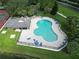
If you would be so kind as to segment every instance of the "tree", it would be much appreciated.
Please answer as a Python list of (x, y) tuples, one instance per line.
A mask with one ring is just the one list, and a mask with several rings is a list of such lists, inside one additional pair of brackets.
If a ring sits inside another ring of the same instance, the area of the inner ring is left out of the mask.
[(54, 15), (57, 13), (58, 9), (58, 6), (56, 1), (52, 9), (51, 14)]
[(6, 5), (6, 3), (10, 0), (0, 0), (0, 2), (3, 4), (1, 5)]
[(40, 9), (46, 12), (50, 12), (52, 9), (54, 5), (55, 0), (39, 0), (39, 1), (41, 8)]
[(70, 41), (74, 40), (77, 35), (76, 35), (78, 32), (77, 28), (78, 30), (79, 28), (77, 27), (79, 24), (79, 22), (77, 17), (73, 16), (71, 16), (67, 17), (66, 21), (67, 19), (65, 31), (68, 36), (69, 40)]
[(78, 54), (79, 54), (78, 50), (79, 52), (79, 44), (75, 41), (71, 41), (73, 42), (69, 42), (67, 46), (68, 54), (70, 54), (74, 55), (74, 54), (79, 56)]
[(65, 52), (69, 54), (78, 54), (79, 48), (79, 19), (77, 17), (73, 16), (69, 16), (68, 18), (67, 16), (66, 23), (66, 27), (65, 25), (64, 30), (68, 37), (68, 44), (64, 51)]
[(26, 16), (28, 11), (27, 12), (27, 8), (22, 8), (18, 7), (15, 12), (15, 16)]
[[(58, 8), (53, 8), (55, 0), (8, 0), (10, 1), (6, 4), (7, 8), (6, 9), (10, 15), (10, 16), (19, 15), (23, 16), (21, 15), (25, 16), (26, 15), (31, 16), (38, 13), (38, 11), (41, 11), (47, 13), (49, 13), (53, 10), (51, 9), (56, 10), (55, 13), (58, 11), (56, 9)], [(43, 8), (43, 10), (40, 9)]]
[[(23, 14), (25, 12), (25, 10), (27, 11), (27, 9), (24, 9), (24, 8), (27, 8), (27, 5), (28, 5), (28, 0), (11, 0), (7, 3), (7, 8), (6, 9), (10, 15), (10, 16), (18, 15), (20, 12)], [(19, 11), (16, 10), (20, 9)], [(22, 15), (20, 14), (20, 15)], [(24, 9), (24, 10), (23, 9)], [(23, 13), (22, 12), (23, 12)]]
[(30, 5), (28, 8), (28, 16), (34, 16), (32, 15), (37, 14), (39, 7), (40, 9), (39, 3), (36, 5)]
[(38, 0), (29, 0), (28, 4), (29, 2), (29, 5), (36, 5), (38, 2)]

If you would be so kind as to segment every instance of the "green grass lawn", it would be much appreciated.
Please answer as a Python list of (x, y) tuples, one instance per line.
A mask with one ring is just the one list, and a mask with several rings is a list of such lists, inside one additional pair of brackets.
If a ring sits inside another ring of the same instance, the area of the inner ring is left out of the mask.
[[(2, 31), (5, 30), (8, 32), (5, 34), (1, 34), (1, 32), (0, 33), (0, 52), (3, 53), (9, 53), (22, 54), (28, 55), (40, 58), (41, 59), (53, 59), (51, 58), (56, 59), (71, 59), (69, 55), (61, 51), (62, 52), (55, 52), (41, 49), (30, 47), (17, 45), (17, 41), (20, 34), (19, 32), (15, 32), (15, 30), (13, 29), (3, 29)], [(16, 38), (14, 39), (10, 39), (10, 35), (12, 34), (16, 34)]]
[(59, 4), (58, 3), (59, 9), (58, 11), (66, 16), (75, 16), (79, 18), (79, 12), (74, 10), (75, 9), (72, 9), (63, 5)]
[[(58, 52), (50, 51), (42, 49), (41, 49), (30, 47), (17, 45), (18, 37), (19, 39), (20, 33), (19, 32), (15, 32), (15, 29), (4, 29), (0, 32), (0, 53), (5, 53), (3, 54), (8, 53), (19, 54), (32, 56), (35, 57), (42, 59), (74, 59), (75, 58), (77, 57), (73, 56), (73, 58), (72, 57), (72, 55), (69, 55), (65, 53), (62, 51)], [(16, 38), (14, 39), (10, 39), (10, 35), (12, 34), (16, 34)], [(4, 30), (8, 31), (5, 33), (7, 34), (1, 34), (1, 32)], [(58, 17), (58, 16), (57, 15), (57, 17)]]
[[(3, 29), (0, 33), (0, 48), (1, 46), (0, 51), (5, 52), (3, 51), (8, 51), (12, 50), (14, 48), (11, 49), (12, 48), (10, 47), (15, 47), (17, 40), (17, 39), (20, 34), (19, 32), (16, 32), (12, 29)], [(12, 34), (16, 34), (16, 38), (14, 39), (10, 39), (10, 35)], [(6, 34), (2, 34), (1, 32), (3, 31), (7, 31)], [(10, 48), (10, 49), (9, 49), (9, 48)]]

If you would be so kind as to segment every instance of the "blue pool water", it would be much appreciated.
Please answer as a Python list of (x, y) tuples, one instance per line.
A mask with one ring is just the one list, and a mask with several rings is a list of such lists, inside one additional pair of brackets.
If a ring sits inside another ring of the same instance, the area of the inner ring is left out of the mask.
[(34, 30), (34, 34), (38, 36), (42, 36), (45, 41), (52, 42), (57, 40), (57, 34), (53, 31), (52, 26), (52, 22), (51, 22), (47, 20), (43, 19), (37, 22), (37, 24), (38, 28)]

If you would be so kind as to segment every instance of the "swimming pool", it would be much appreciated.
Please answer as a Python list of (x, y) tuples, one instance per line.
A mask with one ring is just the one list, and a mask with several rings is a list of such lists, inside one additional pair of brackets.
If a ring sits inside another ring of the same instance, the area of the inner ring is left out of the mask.
[(43, 19), (37, 22), (37, 24), (38, 28), (34, 30), (35, 35), (40, 36), (42, 36), (45, 41), (52, 42), (57, 40), (57, 34), (53, 31), (52, 26), (52, 22), (45, 19)]
[[(55, 51), (59, 51), (64, 48), (67, 44), (67, 39), (66, 41), (67, 37), (66, 35), (61, 29), (59, 23), (57, 23), (57, 21), (52, 18), (47, 17), (43, 17), (39, 16), (40, 17), (35, 17), (31, 19), (30, 28), (27, 30), (23, 30), (21, 34), (20, 38), (18, 42), (19, 45), (21, 45), (33, 47), (44, 49)], [(29, 41), (28, 39), (29, 37)]]

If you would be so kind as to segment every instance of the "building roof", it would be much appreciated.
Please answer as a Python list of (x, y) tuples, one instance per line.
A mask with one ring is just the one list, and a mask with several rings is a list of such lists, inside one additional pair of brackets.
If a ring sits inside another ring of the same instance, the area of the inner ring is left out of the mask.
[(16, 28), (27, 28), (27, 30), (30, 26), (30, 22), (31, 22), (30, 18), (26, 17), (16, 18), (15, 16), (14, 18), (10, 18), (7, 22), (5, 26), (5, 27)]

